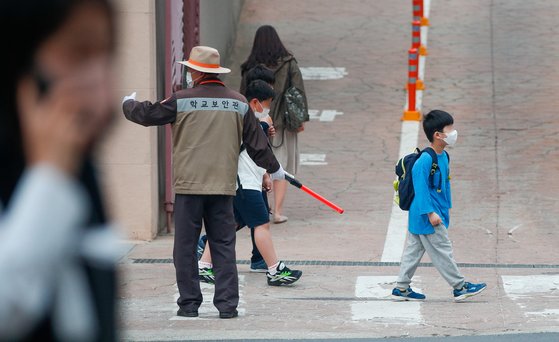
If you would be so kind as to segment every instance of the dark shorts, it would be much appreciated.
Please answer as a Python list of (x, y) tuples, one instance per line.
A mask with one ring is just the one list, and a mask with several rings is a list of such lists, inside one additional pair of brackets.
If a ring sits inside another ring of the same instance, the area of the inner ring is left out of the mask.
[(269, 214), (268, 209), (264, 201), (261, 191), (253, 190), (242, 190), (238, 189), (234, 201), (234, 212), (236, 221), (240, 228), (247, 226), (252, 229), (264, 224), (269, 223)]

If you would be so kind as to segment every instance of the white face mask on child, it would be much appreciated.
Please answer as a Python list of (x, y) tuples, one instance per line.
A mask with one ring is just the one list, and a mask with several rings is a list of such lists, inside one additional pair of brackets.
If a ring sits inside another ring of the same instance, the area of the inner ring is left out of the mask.
[(446, 137), (442, 139), (450, 146), (454, 146), (456, 143), (458, 134), (456, 129), (448, 133), (444, 133), (446, 134)]
[(259, 103), (262, 109), (262, 112), (254, 111), (255, 116), (259, 119), (261, 120), (269, 116), (270, 109), (268, 108), (264, 108), (264, 106), (260, 103)]

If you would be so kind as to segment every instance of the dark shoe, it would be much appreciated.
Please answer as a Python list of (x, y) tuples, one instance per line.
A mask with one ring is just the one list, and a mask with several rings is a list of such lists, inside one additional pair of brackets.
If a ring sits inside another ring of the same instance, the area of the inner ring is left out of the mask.
[(234, 318), (238, 317), (238, 312), (239, 311), (235, 310), (232, 312), (221, 312), (219, 313), (219, 317), (222, 319), (227, 319)]
[(182, 309), (178, 309), (177, 314), (177, 316), (186, 317), (198, 317), (198, 312), (197, 310), (193, 311), (185, 311)]
[(268, 271), (268, 268), (264, 260), (262, 260), (255, 262), (251, 262), (250, 268), (250, 272), (265, 273)]
[(298, 270), (292, 270), (287, 267), (284, 262), (280, 261), (276, 269), (276, 274), (273, 275), (267, 272), (267, 281), (268, 285), (273, 286), (289, 285), (297, 281), (302, 275), (302, 271)]

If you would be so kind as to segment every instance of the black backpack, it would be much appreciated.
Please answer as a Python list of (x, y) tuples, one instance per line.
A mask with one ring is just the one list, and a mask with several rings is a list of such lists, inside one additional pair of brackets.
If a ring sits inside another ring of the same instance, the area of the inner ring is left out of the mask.
[[(428, 153), (432, 159), (432, 164), (429, 179), (429, 183), (432, 188), (436, 188), (439, 193), (441, 190), (442, 181), (440, 178), (437, 187), (435, 185), (434, 176), (438, 168), (438, 158), (436, 153), (432, 148), (428, 147), (423, 150), (417, 149), (411, 154), (407, 155), (400, 159), (395, 167), (395, 172), (398, 178), (394, 183), (394, 189), (396, 192), (395, 201), (402, 210), (409, 211), (412, 202), (415, 195), (414, 191), (412, 175), (412, 169), (415, 163), (423, 153)], [(445, 152), (450, 163), (450, 155), (445, 151)]]

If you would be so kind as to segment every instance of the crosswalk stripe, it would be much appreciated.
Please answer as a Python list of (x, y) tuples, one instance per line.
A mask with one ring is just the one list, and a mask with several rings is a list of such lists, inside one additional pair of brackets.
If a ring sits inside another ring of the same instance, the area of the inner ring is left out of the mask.
[(345, 67), (302, 67), (300, 68), (303, 80), (334, 80), (342, 78), (348, 74)]
[[(352, 316), (352, 320), (356, 321), (365, 320), (374, 320), (377, 322), (387, 324), (419, 324), (423, 322), (421, 314), (420, 302), (395, 302), (391, 300), (391, 292), (395, 284), (397, 276), (359, 276), (356, 281), (355, 290), (355, 296), (359, 298), (364, 298), (387, 299), (379, 301), (369, 301), (365, 300), (361, 302), (352, 303), (351, 308)], [(418, 283), (421, 277), (415, 277), (413, 283)], [(418, 287), (414, 287), (415, 290), (420, 291)]]
[(315, 165), (313, 166), (320, 165), (325, 165), (329, 164), (325, 161), (326, 159), (326, 155), (324, 154), (307, 154), (301, 153), (300, 156), (300, 165)]
[[(559, 322), (559, 302), (557, 294), (559, 291), (559, 275), (501, 275), (503, 287), (507, 296), (513, 300), (522, 310), (526, 317), (536, 317), (553, 320)], [(533, 300), (534, 297), (545, 298), (549, 298), (545, 304), (546, 306), (542, 311), (541, 302), (539, 307), (535, 307)]]
[(313, 120), (318, 120), (321, 122), (333, 122), (337, 115), (342, 115), (345, 113), (334, 110), (327, 109), (323, 110), (312, 110), (312, 109), (308, 111), (310, 119)]

